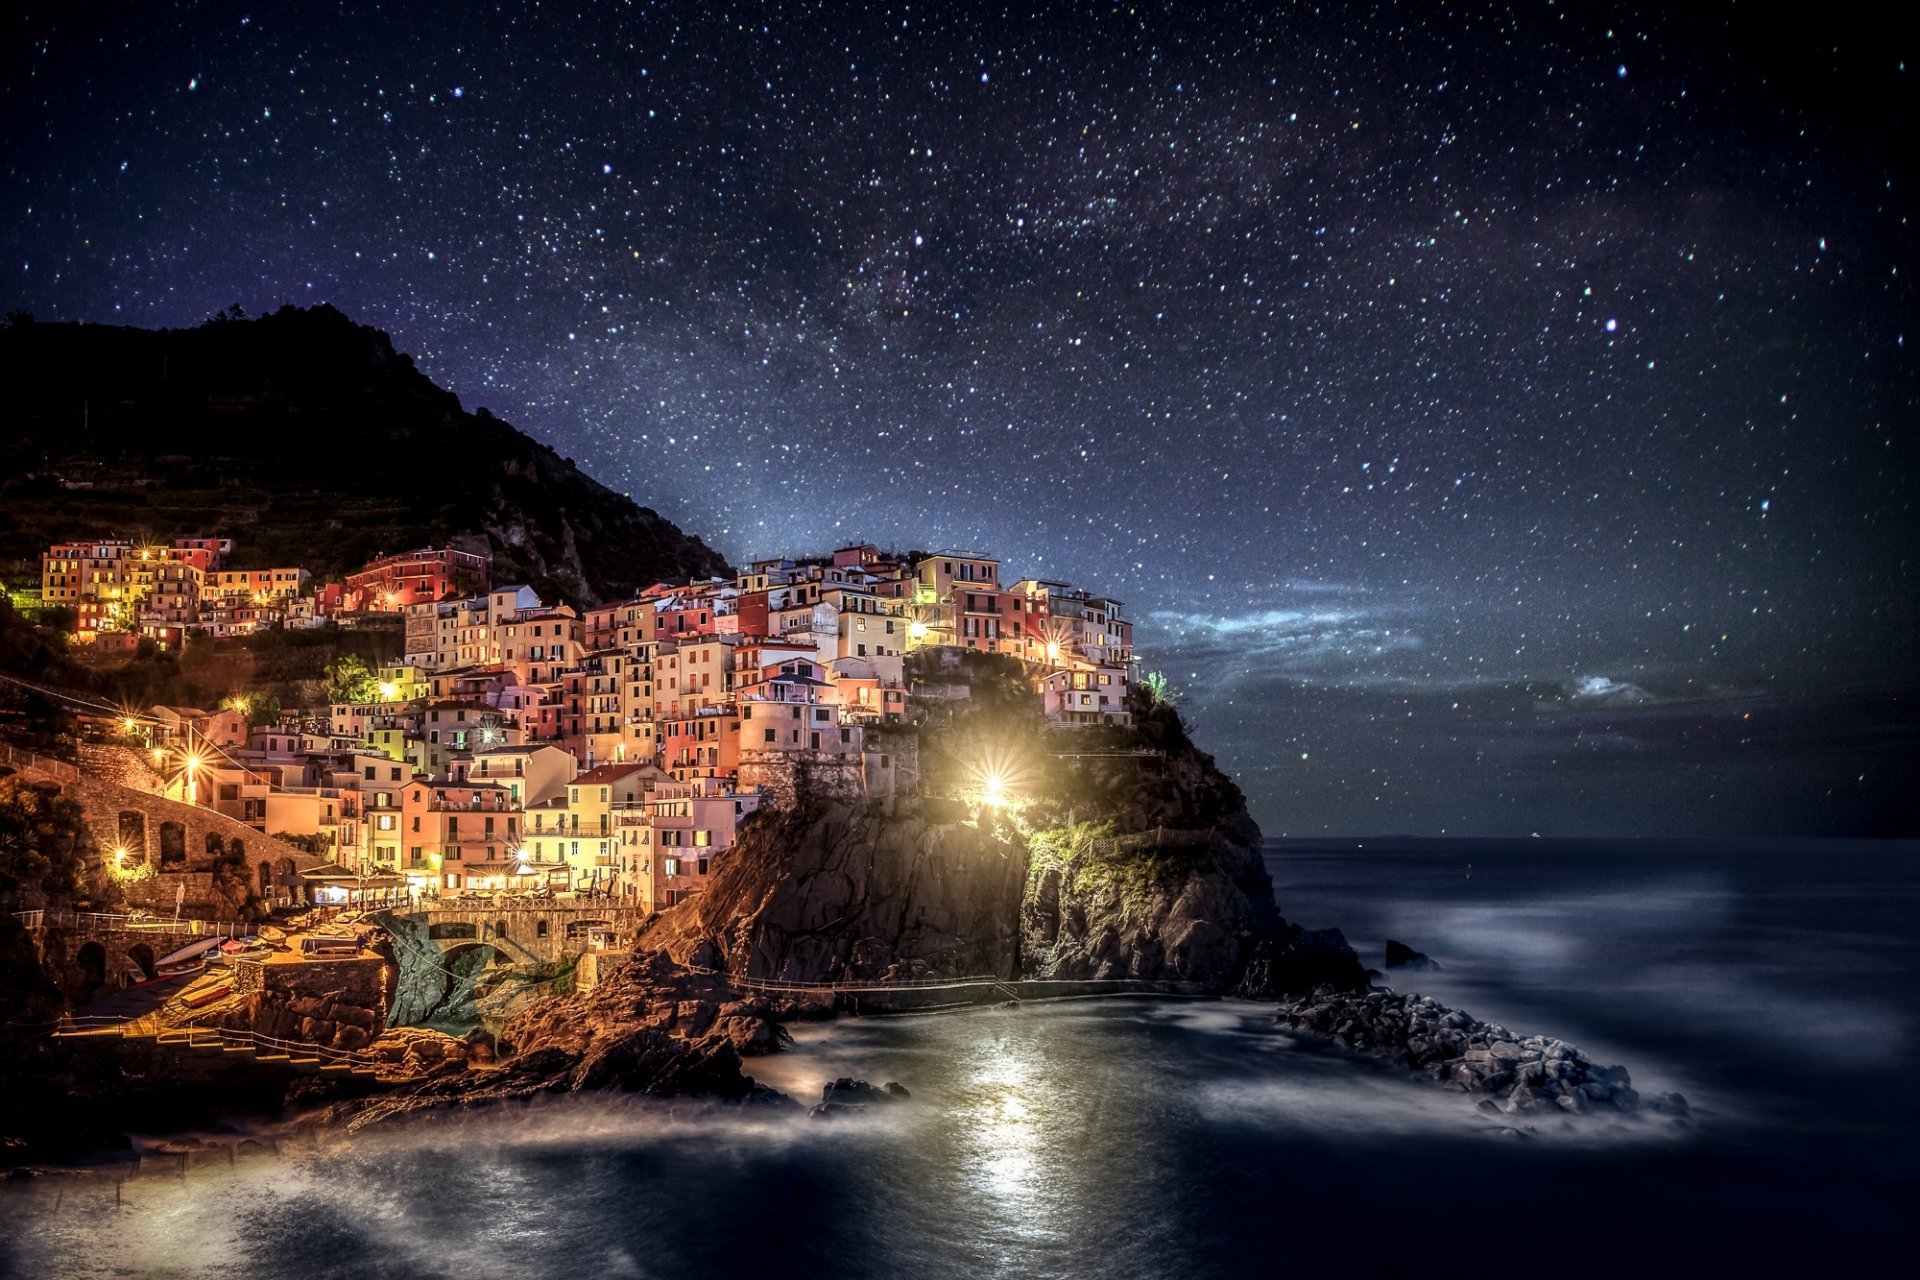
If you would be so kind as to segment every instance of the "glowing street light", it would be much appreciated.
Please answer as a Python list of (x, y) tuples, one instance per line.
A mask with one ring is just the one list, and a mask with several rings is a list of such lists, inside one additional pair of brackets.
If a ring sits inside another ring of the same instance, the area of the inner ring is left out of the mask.
[(391, 702), (395, 699), (398, 689), (396, 684), (391, 681), (383, 681), (378, 684), (378, 692), (380, 699), (384, 702)]

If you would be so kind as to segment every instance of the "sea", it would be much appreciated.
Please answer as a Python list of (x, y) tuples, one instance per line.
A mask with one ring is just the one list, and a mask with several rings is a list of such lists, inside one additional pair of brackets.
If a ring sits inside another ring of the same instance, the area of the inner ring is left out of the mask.
[(1692, 1106), (1688, 1120), (1551, 1116), (1521, 1125), (1383, 1062), (1280, 1031), (1262, 1003), (1121, 997), (802, 1026), (792, 1052), (753, 1063), (757, 1076), (807, 1102), (840, 1075), (905, 1084), (912, 1098), (853, 1119), (608, 1097), (570, 1098), (247, 1156), (158, 1157), (0, 1186), (0, 1274), (25, 1276), (368, 1277), (1083, 1277), (1827, 1275), (1911, 1265), (1920, 1111), (1914, 1079), (1920, 927), (1920, 843), (1846, 842), (1354, 841), (1272, 841), (1265, 852), (1283, 912), (1312, 927), (1336, 925), (1375, 968), (1390, 936), (1433, 957), (1440, 969), (1382, 978), (1513, 1029), (1568, 1039), (1598, 1061), (1627, 1065), (1641, 1093), (1680, 1091)]

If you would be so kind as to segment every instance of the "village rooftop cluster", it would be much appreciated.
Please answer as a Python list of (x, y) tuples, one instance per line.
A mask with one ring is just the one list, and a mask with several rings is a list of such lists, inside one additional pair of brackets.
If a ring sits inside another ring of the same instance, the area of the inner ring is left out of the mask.
[[(118, 731), (139, 743), (172, 797), (213, 808), (266, 834), (311, 838), (337, 868), (309, 879), (320, 902), (380, 891), (417, 900), (474, 892), (586, 892), (661, 910), (700, 890), (750, 812), (792, 802), (798, 787), (884, 802), (918, 788), (917, 738), (905, 729), (965, 686), (908, 677), (907, 656), (924, 649), (1000, 654), (1020, 661), (1052, 726), (1127, 725), (1133, 636), (1118, 601), (1036, 577), (1003, 585), (997, 558), (963, 549), (903, 556), (854, 545), (817, 558), (757, 560), (735, 577), (653, 585), (630, 598), (584, 610), (540, 600), (528, 586), (493, 586), (487, 557), (441, 548), (381, 558), (339, 583), (313, 584), (303, 569), (229, 570), (230, 541), (196, 537), (146, 549), (118, 540), (53, 546), (43, 559), (43, 601), (75, 608), (82, 642), (121, 645), (141, 634), (172, 645), (196, 629), (218, 635), (400, 615), (405, 656), (369, 680), (363, 699), (283, 714), (275, 724), (251, 726), (241, 710), (158, 707), (127, 716)], [(285, 886), (262, 884), (262, 893), (285, 898)]]

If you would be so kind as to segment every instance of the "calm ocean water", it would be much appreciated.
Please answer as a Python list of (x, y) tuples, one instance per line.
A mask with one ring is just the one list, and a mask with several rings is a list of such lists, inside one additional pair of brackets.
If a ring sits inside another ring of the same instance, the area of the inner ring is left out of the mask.
[(823, 1081), (844, 1073), (908, 1084), (914, 1101), (850, 1124), (599, 1098), (422, 1126), (337, 1147), (143, 1175), (124, 1182), (51, 1180), (0, 1190), (0, 1274), (374, 1277), (379, 1276), (1265, 1276), (1303, 1265), (1354, 1274), (1485, 1275), (1490, 1272), (1826, 1274), (1905, 1260), (1920, 1121), (1908, 1062), (1916, 1049), (1915, 955), (1920, 955), (1920, 845), (1366, 841), (1274, 844), (1268, 857), (1283, 911), (1310, 925), (1338, 924), (1373, 965), (1389, 935), (1430, 953), (1444, 969), (1395, 981), (1520, 1031), (1553, 1033), (1631, 1069), (1641, 1091), (1679, 1089), (1695, 1104), (1694, 1123), (1545, 1121), (1532, 1137), (1504, 1136), (1465, 1099), (1366, 1060), (1274, 1032), (1270, 1009), (1236, 1002), (1100, 1001), (805, 1028), (797, 1052), (760, 1063), (762, 1077), (809, 1100)]

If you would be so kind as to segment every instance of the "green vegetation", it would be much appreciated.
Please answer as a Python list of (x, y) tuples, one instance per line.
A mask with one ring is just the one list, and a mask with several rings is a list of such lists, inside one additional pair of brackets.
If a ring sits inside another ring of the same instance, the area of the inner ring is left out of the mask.
[(324, 677), (324, 695), (329, 704), (363, 704), (378, 701), (378, 686), (377, 673), (360, 655), (348, 653), (337, 658), (326, 666)]
[(30, 781), (18, 775), (0, 776), (0, 891), (13, 896), (23, 890), (59, 897), (79, 897), (86, 892), (86, 866), (94, 851), (81, 806), (61, 793), (56, 784)]

